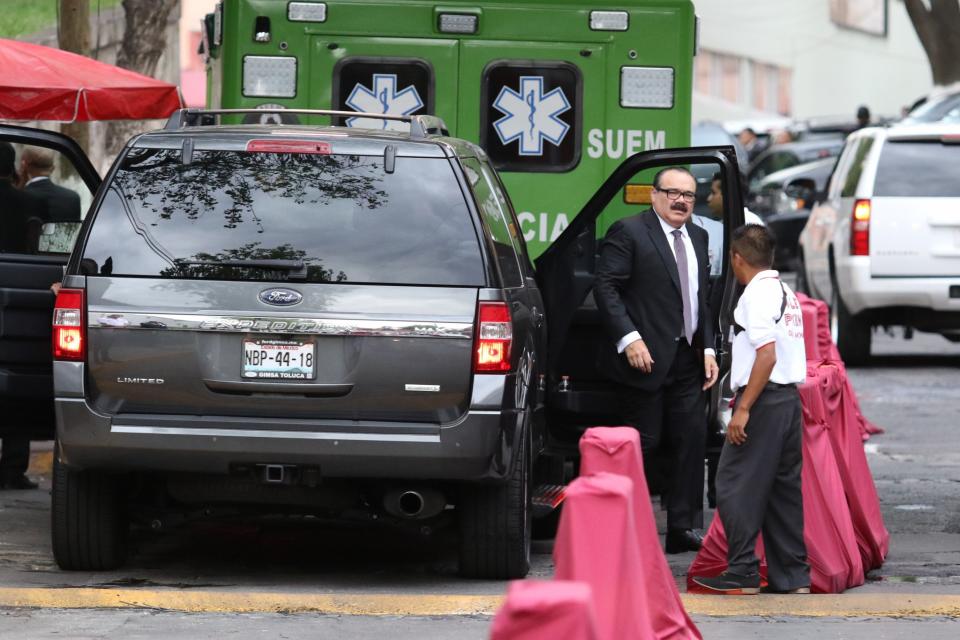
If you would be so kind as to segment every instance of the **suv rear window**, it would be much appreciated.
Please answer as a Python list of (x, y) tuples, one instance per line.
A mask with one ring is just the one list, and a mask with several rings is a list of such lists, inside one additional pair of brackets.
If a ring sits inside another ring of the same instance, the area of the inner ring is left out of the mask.
[(887, 141), (880, 154), (874, 190), (874, 196), (899, 197), (960, 197), (960, 146), (943, 144), (938, 141), (926, 142), (907, 142)]
[[(233, 280), (299, 280), (328, 282), (468, 286), (484, 286), (485, 274), (475, 228), (453, 168), (447, 159), (397, 157), (394, 173), (385, 173), (383, 156), (258, 153), (234, 151), (195, 151), (189, 164), (182, 163), (180, 149), (132, 149), (123, 160), (95, 218), (81, 264), (82, 273), (116, 276)], [(273, 262), (249, 265), (248, 260)]]

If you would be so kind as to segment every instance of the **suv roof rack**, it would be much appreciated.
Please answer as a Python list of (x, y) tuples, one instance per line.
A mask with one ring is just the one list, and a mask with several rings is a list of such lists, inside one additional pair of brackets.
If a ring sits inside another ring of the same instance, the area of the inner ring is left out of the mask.
[(443, 120), (434, 115), (401, 115), (347, 111), (308, 109), (278, 109), (272, 110), (252, 108), (248, 109), (179, 109), (170, 116), (164, 129), (171, 130), (187, 127), (213, 125), (217, 124), (220, 115), (245, 114), (282, 113), (331, 116), (336, 117), (359, 117), (406, 122), (410, 124), (410, 138), (422, 139), (432, 135), (448, 136), (449, 132)]

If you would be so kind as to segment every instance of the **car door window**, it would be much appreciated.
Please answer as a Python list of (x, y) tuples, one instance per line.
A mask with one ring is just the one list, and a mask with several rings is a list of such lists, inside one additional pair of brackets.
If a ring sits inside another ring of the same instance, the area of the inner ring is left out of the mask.
[(466, 158), (462, 161), (468, 182), (474, 195), (477, 207), (493, 242), (497, 260), (504, 286), (509, 287), (522, 286), (522, 275), (515, 245), (516, 225), (508, 222), (506, 210), (503, 206), (504, 202), (497, 195), (492, 172), (485, 171), (481, 163), (474, 158)]
[(72, 249), (81, 223), (92, 200), (92, 194), (76, 172), (71, 162), (56, 151), (35, 145), (0, 142), (0, 252), (8, 254), (49, 255), (68, 254)]
[(866, 159), (873, 145), (874, 139), (871, 137), (865, 137), (861, 139), (853, 152), (849, 170), (846, 174), (840, 196), (846, 198), (855, 196), (857, 186), (861, 177)]

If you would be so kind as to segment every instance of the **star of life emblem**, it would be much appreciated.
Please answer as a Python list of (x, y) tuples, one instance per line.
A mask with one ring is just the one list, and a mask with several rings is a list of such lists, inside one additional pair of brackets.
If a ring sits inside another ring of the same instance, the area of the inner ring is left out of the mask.
[[(413, 84), (399, 91), (397, 90), (398, 80), (396, 74), (374, 74), (372, 90), (357, 82), (344, 104), (356, 111), (396, 115), (410, 115), (423, 107), (424, 103)], [(399, 121), (382, 119), (354, 117), (346, 119), (346, 126), (352, 127), (403, 131), (408, 131), (408, 124)]]
[(544, 78), (540, 76), (520, 76), (520, 92), (508, 86), (503, 86), (492, 106), (505, 115), (493, 124), (501, 143), (505, 146), (515, 141), (519, 141), (519, 156), (543, 156), (543, 144), (545, 140), (556, 146), (560, 145), (570, 129), (569, 125), (557, 117), (572, 108), (563, 90), (558, 87), (545, 94), (543, 92)]

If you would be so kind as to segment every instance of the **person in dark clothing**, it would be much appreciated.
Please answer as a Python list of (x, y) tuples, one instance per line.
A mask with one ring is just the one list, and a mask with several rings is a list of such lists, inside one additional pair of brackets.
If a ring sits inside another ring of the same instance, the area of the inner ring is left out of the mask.
[(668, 514), (667, 554), (699, 549), (703, 538), (694, 530), (702, 526), (704, 467), (706, 430), (704, 390), (716, 383), (718, 369), (713, 348), (714, 335), (707, 297), (709, 266), (707, 232), (690, 222), (695, 200), (696, 181), (686, 168), (674, 167), (659, 172), (654, 180), (651, 209), (613, 224), (601, 244), (594, 289), (601, 321), (609, 339), (609, 348), (601, 353), (607, 373), (617, 385), (624, 421), (639, 430), (646, 468), (651, 469), (661, 441), (668, 443), (672, 456), (666, 490), (666, 502)]
[(6, 142), (0, 142), (0, 252), (32, 253), (34, 248), (30, 248), (28, 238), (28, 226), (37, 225), (48, 218), (47, 208), (43, 200), (16, 188), (15, 153), (13, 146)]
[[(27, 227), (29, 218), (35, 220), (46, 218), (46, 210), (43, 202), (18, 189), (14, 185), (16, 180), (15, 167), (15, 151), (11, 144), (0, 141), (0, 252), (27, 252)], [(30, 439), (22, 436), (7, 436), (2, 438), (2, 452), (0, 452), (0, 489), (35, 489), (37, 485), (25, 476), (29, 463)]]
[(25, 181), (24, 190), (40, 198), (46, 203), (49, 216), (44, 222), (56, 221), (77, 222), (81, 221), (81, 203), (79, 195), (73, 190), (57, 185), (50, 178), (54, 165), (54, 152), (40, 147), (25, 147), (21, 154), (21, 172)]

